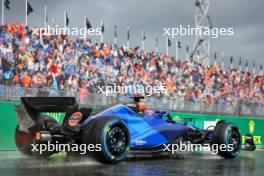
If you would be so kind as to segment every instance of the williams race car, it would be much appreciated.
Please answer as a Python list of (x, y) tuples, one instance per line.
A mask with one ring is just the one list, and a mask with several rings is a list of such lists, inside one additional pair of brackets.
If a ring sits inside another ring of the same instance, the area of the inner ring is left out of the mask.
[[(16, 109), (18, 121), (18, 125), (16, 129), (15, 138), (17, 148), (23, 153), (28, 155), (39, 156), (40, 154), (32, 150), (33, 144), (54, 143), (79, 144), (84, 144), (88, 145), (92, 144), (101, 146), (101, 150), (91, 152), (87, 153), (102, 162), (116, 163), (125, 159), (128, 153), (150, 153), (165, 152), (164, 148), (181, 141), (187, 141), (193, 144), (209, 144), (211, 147), (214, 144), (220, 145), (222, 144), (226, 145), (233, 144), (232, 150), (227, 150), (223, 151), (217, 148), (217, 154), (225, 158), (233, 158), (237, 156), (241, 147), (241, 136), (238, 127), (234, 124), (223, 121), (219, 121), (214, 128), (203, 130), (187, 122), (175, 122), (168, 111), (164, 110), (147, 110), (145, 104), (140, 101), (143, 97), (132, 97), (134, 101), (128, 102), (122, 102), (100, 107), (95, 109), (83, 107), (77, 104), (75, 98), (71, 97), (21, 97), (21, 103)], [(43, 112), (63, 112), (64, 116), (62, 124), (58, 122), (54, 119)], [(58, 151), (47, 151), (41, 154), (43, 156), (50, 156)], [(68, 150), (67, 154), (75, 154)]]

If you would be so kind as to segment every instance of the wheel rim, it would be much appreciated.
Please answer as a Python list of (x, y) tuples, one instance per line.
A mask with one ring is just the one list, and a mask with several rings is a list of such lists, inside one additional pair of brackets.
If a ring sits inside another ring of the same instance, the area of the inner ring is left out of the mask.
[(241, 143), (240, 138), (240, 136), (239, 131), (235, 128), (231, 128), (230, 130), (229, 128), (228, 139), (228, 144), (233, 144), (233, 149), (232, 153), (236, 153), (237, 152), (240, 150), (240, 141)]
[(109, 131), (108, 138), (108, 147), (111, 153), (114, 154), (118, 155), (123, 153), (126, 147), (127, 141), (126, 133), (125, 132), (122, 128), (118, 127), (114, 127)]

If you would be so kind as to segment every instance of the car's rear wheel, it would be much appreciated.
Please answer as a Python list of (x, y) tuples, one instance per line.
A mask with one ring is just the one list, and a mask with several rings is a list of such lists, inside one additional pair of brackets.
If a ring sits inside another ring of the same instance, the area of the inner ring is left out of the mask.
[(91, 144), (96, 145), (100, 145), (101, 150), (99, 151), (92, 152), (92, 156), (93, 156), (100, 161), (110, 163), (116, 163), (122, 160), (126, 157), (127, 152), (130, 142), (130, 138), (128, 129), (123, 121), (117, 118), (113, 117), (101, 117), (103, 118), (99, 118), (91, 120), (86, 128), (84, 132), (83, 138), (83, 142), (88, 145)]

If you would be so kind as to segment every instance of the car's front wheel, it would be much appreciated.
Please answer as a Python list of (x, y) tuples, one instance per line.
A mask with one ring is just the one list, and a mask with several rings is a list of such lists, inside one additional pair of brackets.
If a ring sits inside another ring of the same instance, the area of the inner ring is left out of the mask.
[[(224, 122), (220, 123), (216, 126), (214, 140), (214, 144), (218, 145), (217, 147), (219, 155), (225, 158), (235, 158), (239, 153), (241, 146), (241, 136), (238, 128), (235, 124), (231, 123)], [(226, 146), (221, 149), (220, 145), (224, 145)]]

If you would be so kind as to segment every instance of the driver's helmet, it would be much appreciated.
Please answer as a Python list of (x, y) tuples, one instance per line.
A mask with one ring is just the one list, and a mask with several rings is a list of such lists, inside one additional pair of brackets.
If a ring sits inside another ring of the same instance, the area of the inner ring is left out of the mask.
[(154, 114), (155, 116), (155, 111), (151, 110), (147, 109), (149, 110), (145, 110), (145, 116), (151, 116), (151, 118)]

